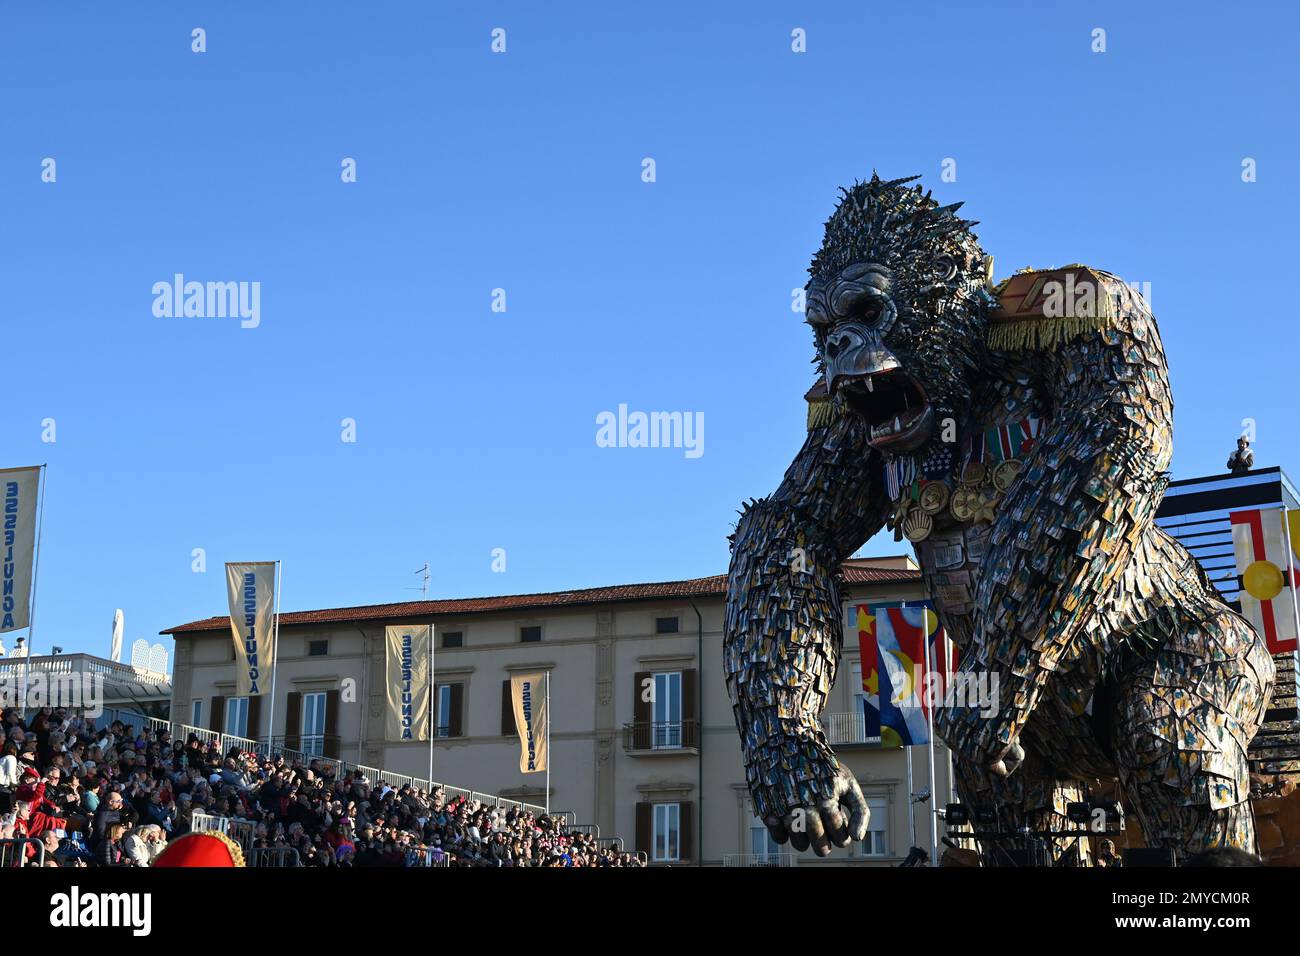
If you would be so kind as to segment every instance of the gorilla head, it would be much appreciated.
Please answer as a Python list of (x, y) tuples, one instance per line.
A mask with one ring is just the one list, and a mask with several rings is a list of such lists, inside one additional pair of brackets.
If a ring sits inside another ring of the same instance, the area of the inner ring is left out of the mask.
[(873, 174), (871, 181), (848, 188), (827, 224), (823, 245), (810, 264), (806, 316), (815, 333), (819, 366), (833, 400), (862, 418), (870, 428), (870, 444), (886, 456), (917, 452), (935, 436), (937, 424), (969, 404), (972, 371), (982, 361), (988, 312), (994, 301), (987, 288), (991, 264), (969, 229), (974, 223), (954, 216), (961, 203), (942, 207), (918, 186), (905, 186), (919, 176), (885, 182)]

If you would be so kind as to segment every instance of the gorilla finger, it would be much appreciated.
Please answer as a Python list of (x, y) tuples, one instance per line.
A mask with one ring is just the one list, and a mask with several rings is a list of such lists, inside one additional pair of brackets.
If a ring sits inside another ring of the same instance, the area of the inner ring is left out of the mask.
[(821, 813), (823, 826), (829, 841), (836, 846), (843, 847), (848, 845), (850, 841), (848, 826), (848, 817), (838, 805), (831, 805), (822, 808)]
[(813, 850), (819, 856), (827, 856), (831, 851), (831, 846), (823, 825), (821, 814), (816, 808), (812, 808), (805, 816), (810, 842)]
[(860, 842), (866, 839), (870, 816), (869, 807), (856, 781), (852, 781), (840, 798), (840, 805), (848, 810), (849, 816), (847, 828), (849, 838), (855, 842)]
[(782, 821), (780, 817), (774, 814), (770, 814), (764, 818), (764, 823), (773, 839), (778, 845), (784, 845), (789, 838), (789, 833)]

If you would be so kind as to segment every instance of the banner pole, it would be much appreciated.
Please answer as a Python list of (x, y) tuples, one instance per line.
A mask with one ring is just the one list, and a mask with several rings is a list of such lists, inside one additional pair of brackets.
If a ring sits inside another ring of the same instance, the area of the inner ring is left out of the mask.
[(935, 649), (929, 637), (929, 619), (932, 613), (926, 607), (923, 611), (923, 638), (926, 655), (927, 680), (925, 692), (929, 698), (927, 712), (929, 740), (927, 746), (930, 804), (929, 825), (931, 851), (930, 864), (933, 868), (938, 866), (938, 814), (935, 771), (934, 740), (934, 708), (935, 704), (931, 691), (934, 686), (934, 663)]
[[(945, 628), (944, 637), (944, 648), (943, 671), (945, 678), (945, 703), (950, 695), (954, 677), (952, 669), (953, 651), (953, 643)], [(945, 743), (947, 794), (948, 792), (947, 803), (955, 803), (955, 789), (952, 751)]]
[(1284, 499), (1281, 508), (1283, 552), (1286, 559), (1287, 568), (1286, 577), (1290, 585), (1293, 609), (1293, 621), (1296, 637), (1297, 647), (1290, 652), (1294, 662), (1300, 659), (1300, 604), (1297, 600), (1296, 572), (1290, 532), (1289, 512)]
[(30, 665), (34, 640), (34, 631), (39, 565), (42, 548), (43, 515), (46, 493), (46, 485), (48, 464), (41, 464), (38, 479), (38, 496), (39, 500), (35, 555), (34, 554), (31, 590), (29, 596), (29, 612), (27, 645), (22, 674), (22, 690), (21, 711), (25, 719), (27, 704), (27, 694), (30, 678)]
[(550, 786), (551, 766), (553, 759), (551, 744), (551, 726), (553, 722), (553, 716), (550, 711), (550, 668), (546, 672), (546, 708), (547, 750), (546, 773), (546, 796), (545, 803), (546, 815), (550, 817)]
[(906, 764), (906, 778), (908, 797), (909, 826), (911, 837), (911, 848), (916, 846), (916, 829), (913, 772), (911, 751), (913, 747), (905, 744), (903, 748)]
[(431, 622), (429, 626), (429, 684), (428, 737), (428, 782), (431, 795), (433, 788), (433, 768), (434, 754), (436, 681), (435, 658), (435, 625)]
[[(276, 677), (278, 666), (278, 637), (280, 621), (280, 605), (282, 574), (282, 562), (276, 559), (275, 612), (273, 629), (272, 648), (271, 686), (267, 743), (268, 741), (268, 757), (273, 750)], [(286, 725), (286, 738), (288, 729)]]

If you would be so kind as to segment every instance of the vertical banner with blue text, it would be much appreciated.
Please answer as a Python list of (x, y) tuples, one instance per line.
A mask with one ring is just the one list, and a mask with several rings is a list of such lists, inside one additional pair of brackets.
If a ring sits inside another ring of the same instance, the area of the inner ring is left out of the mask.
[(3, 579), (0, 583), (0, 633), (30, 627), (31, 618), (31, 594), (40, 471), (40, 466), (0, 470), (0, 493), (3, 499)]
[(275, 562), (226, 563), (230, 617), (235, 650), (236, 685), (235, 697), (256, 696), (268, 693), (275, 654), (273, 631), (275, 620)]
[(396, 742), (428, 740), (431, 697), (431, 627), (427, 624), (386, 626), (386, 683), (387, 703), (386, 740)]
[(521, 744), (520, 771), (524, 773), (541, 772), (547, 770), (549, 735), (546, 687), (546, 674), (541, 672), (512, 676), (511, 681), (512, 700), (516, 725)]

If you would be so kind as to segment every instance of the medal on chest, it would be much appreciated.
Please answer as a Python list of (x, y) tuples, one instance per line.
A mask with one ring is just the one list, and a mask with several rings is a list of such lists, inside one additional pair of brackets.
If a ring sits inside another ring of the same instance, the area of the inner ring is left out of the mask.
[[(992, 523), (1005, 495), (1011, 487), (1044, 427), (1044, 420), (1032, 416), (1021, 420), (987, 428), (968, 437), (966, 441), (943, 446), (926, 456), (918, 465), (915, 459), (888, 460), (885, 464), (885, 485), (893, 506), (889, 524), (897, 542), (905, 537), (915, 545), (929, 538), (937, 520), (948, 515), (960, 523)], [(954, 455), (954, 447), (962, 449), (959, 455)]]

